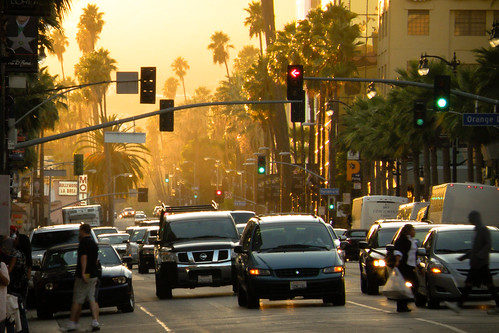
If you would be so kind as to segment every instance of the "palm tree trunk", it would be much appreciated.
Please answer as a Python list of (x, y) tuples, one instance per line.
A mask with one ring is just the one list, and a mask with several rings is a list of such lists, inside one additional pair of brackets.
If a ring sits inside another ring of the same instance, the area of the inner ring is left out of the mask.
[(63, 63), (63, 58), (61, 54), (60, 65), (61, 63), (61, 71), (63, 79), (64, 82), (65, 79), (65, 75)]
[(423, 196), (425, 200), (429, 199), (429, 198), (431, 183), (430, 160), (430, 149), (427, 142), (424, 144), (423, 159), (424, 183), (424, 189)]
[(449, 144), (445, 143), (442, 148), (442, 153), (443, 173), (443, 183), (450, 183), (451, 181), (451, 176), (450, 155), (450, 149)]
[(183, 89), (185, 102), (187, 105), (187, 101), (186, 92), (184, 79), (182, 76), (181, 78)]
[(228, 80), (230, 83), (230, 77), (228, 67), (227, 61), (225, 59), (224, 62), (226, 70)]
[(481, 144), (477, 142), (474, 146), (475, 154), (475, 178), (477, 183), (483, 183), (483, 175), (482, 171), (483, 165), (483, 157), (481, 149)]
[(401, 159), (400, 168), (401, 169), (397, 171), (400, 173), (399, 177), (400, 183), (396, 185), (400, 188), (399, 192), (399, 195), (403, 197), (407, 197), (408, 187), (407, 183), (408, 173), (408, 158), (405, 154)]
[(421, 200), (421, 190), (419, 166), (420, 162), (419, 153), (419, 151), (415, 151), (414, 153), (413, 151), (413, 168), (414, 188), (414, 201), (418, 202), (419, 201)]
[(467, 145), (467, 181), (470, 182), (474, 182), (474, 176), (473, 178), (474, 173), (473, 152), (473, 144), (470, 142), (468, 142)]
[(394, 165), (393, 161), (387, 161), (386, 163), (385, 161), (386, 168), (387, 182), (387, 195), (393, 196), (393, 175)]
[(263, 56), (263, 46), (262, 39), (262, 35), (261, 31), (258, 35), (259, 36), (259, 40), (260, 54), (262, 58)]
[(438, 172), (437, 153), (437, 147), (434, 145), (432, 145), (430, 149), (431, 159), (431, 173), (432, 171), (431, 184), (432, 186), (435, 185), (439, 184), (438, 177)]

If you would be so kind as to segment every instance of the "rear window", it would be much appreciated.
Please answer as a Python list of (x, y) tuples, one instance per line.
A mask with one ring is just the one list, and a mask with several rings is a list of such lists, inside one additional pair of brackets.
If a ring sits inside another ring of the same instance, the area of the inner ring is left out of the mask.
[[(76, 268), (77, 262), (77, 248), (73, 248), (71, 249), (64, 249), (57, 251), (52, 251), (45, 257), (43, 269), (48, 270), (66, 268)], [(108, 246), (99, 246), (99, 260), (103, 266), (113, 266), (122, 264), (120, 260), (113, 248)]]
[(359, 230), (360, 231), (354, 231), (350, 232), (349, 237), (366, 237), (367, 233), (367, 231), (363, 231)]
[(142, 240), (147, 230), (148, 229), (141, 229), (137, 230), (134, 230), (130, 238), (130, 241), (133, 242), (137, 242), (138, 240)]
[(41, 250), (45, 250), (51, 247), (58, 245), (74, 243), (79, 243), (79, 232), (78, 228), (73, 230), (66, 230), (46, 232), (34, 233), (31, 240), (31, 246), (33, 251)]

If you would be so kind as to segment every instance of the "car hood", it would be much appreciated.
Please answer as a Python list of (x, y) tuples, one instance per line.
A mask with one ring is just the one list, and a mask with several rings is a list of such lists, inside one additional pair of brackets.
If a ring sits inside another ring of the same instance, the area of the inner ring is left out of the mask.
[[(459, 261), (458, 258), (464, 254), (462, 253), (452, 253), (448, 254), (435, 254), (435, 258), (439, 260), (449, 266), (451, 266), (456, 269), (464, 269), (466, 270), (470, 268), (470, 264), (468, 260)], [(490, 253), (489, 258), (489, 267), (492, 271), (492, 269), (499, 269), (499, 253)]]
[(198, 239), (185, 241), (181, 241), (175, 242), (173, 246), (174, 250), (179, 251), (195, 250), (199, 249), (200, 250), (219, 249), (224, 248), (229, 249), (234, 247), (238, 244), (230, 239), (213, 238), (215, 239)]
[(253, 253), (253, 257), (256, 264), (263, 265), (271, 269), (299, 268), (311, 268), (335, 266), (341, 265), (341, 263), (334, 251), (308, 251), (304, 252), (284, 252), (262, 253)]

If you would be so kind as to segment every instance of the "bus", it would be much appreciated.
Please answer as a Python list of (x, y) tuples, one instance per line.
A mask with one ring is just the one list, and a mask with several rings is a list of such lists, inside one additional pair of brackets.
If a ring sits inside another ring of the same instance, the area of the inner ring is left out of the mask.
[(102, 218), (103, 218), (101, 205), (88, 205), (84, 206), (76, 206), (66, 207), (62, 208), (63, 224), (79, 223), (83, 222), (88, 224), (92, 227), (97, 227), (101, 225)]
[(434, 223), (458, 223), (469, 224), (468, 217), (470, 212), (474, 210), (479, 212), (481, 216), (483, 224), (491, 226), (499, 226), (499, 187), (474, 183), (446, 183), (439, 185), (433, 186), (428, 213), (428, 219)]

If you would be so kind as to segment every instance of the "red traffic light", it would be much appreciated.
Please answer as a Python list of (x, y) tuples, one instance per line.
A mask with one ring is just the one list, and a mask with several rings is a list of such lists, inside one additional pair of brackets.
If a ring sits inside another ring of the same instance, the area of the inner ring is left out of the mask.
[(290, 73), (291, 76), (295, 78), (299, 77), (302, 73), (302, 71), (300, 69), (296, 68), (291, 68)]
[(223, 194), (222, 190), (216, 190), (216, 194), (217, 196), (221, 196)]

